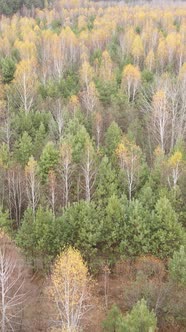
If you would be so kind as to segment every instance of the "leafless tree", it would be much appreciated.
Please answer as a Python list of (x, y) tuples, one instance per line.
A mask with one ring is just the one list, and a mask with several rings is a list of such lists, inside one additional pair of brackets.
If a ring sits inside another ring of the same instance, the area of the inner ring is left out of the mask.
[(24, 193), (25, 179), (24, 174), (20, 166), (16, 165), (9, 169), (7, 173), (8, 185), (9, 206), (9, 210), (11, 211), (12, 217), (14, 217), (18, 227), (20, 222), (23, 205), (25, 200)]
[(40, 185), (37, 174), (38, 169), (37, 168), (37, 163), (34, 159), (33, 156), (31, 156), (27, 165), (25, 169), (26, 179), (26, 189), (29, 205), (32, 209), (34, 218), (35, 218), (36, 207), (37, 207), (39, 201), (40, 193)]
[(0, 324), (1, 332), (20, 331), (22, 322), (22, 318), (23, 306), (25, 302), (26, 298), (25, 285), (25, 277), (23, 263), (22, 259), (18, 255), (10, 240), (2, 233), (0, 233)]
[(61, 146), (60, 152), (61, 160), (61, 172), (63, 183), (63, 189), (64, 203), (66, 207), (67, 207), (69, 200), (70, 181), (72, 172), (72, 149), (71, 145), (67, 142), (63, 142)]
[(96, 174), (95, 155), (94, 150), (92, 144), (88, 143), (87, 143), (81, 165), (81, 167), (84, 179), (82, 186), (85, 191), (85, 195), (86, 201), (90, 202), (91, 198), (91, 192), (95, 182)]

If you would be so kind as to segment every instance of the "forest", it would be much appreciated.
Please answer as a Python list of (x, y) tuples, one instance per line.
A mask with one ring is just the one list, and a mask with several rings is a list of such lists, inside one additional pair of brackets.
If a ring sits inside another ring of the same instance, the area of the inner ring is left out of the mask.
[(186, 6), (185, 2), (138, 3), (134, 4), (114, 1), (64, 0), (48, 1), (36, 0), (0, 0), (0, 262), (0, 332), (33, 332), (184, 332), (186, 328), (186, 113)]

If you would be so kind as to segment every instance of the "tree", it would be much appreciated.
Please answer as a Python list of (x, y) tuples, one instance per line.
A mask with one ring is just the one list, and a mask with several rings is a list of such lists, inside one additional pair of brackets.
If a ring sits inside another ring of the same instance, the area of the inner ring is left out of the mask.
[(130, 256), (136, 256), (148, 253), (151, 248), (151, 232), (150, 225), (152, 218), (150, 212), (137, 200), (132, 200), (128, 208), (126, 203), (124, 208), (125, 214), (123, 213), (124, 217), (122, 218), (123, 222), (123, 227), (120, 227), (121, 231), (120, 236), (121, 241), (120, 244), (120, 252), (123, 254), (127, 254)]
[(136, 186), (139, 175), (139, 171), (141, 167), (140, 163), (141, 161), (141, 153), (140, 148), (133, 143), (124, 138), (122, 143), (119, 144), (116, 150), (116, 154), (119, 160), (119, 162), (121, 169), (125, 172), (127, 177), (128, 191), (129, 200), (131, 201), (132, 196), (132, 192), (133, 192)]
[(115, 305), (113, 305), (109, 311), (108, 311), (106, 319), (104, 320), (102, 326), (103, 324), (103, 331), (106, 332), (117, 332), (123, 317), (122, 318), (122, 314), (119, 308)]
[(60, 149), (60, 157), (61, 171), (63, 182), (64, 188), (63, 192), (65, 205), (67, 208), (69, 200), (70, 180), (72, 172), (72, 148), (70, 143), (64, 141), (61, 146)]
[(14, 75), (16, 68), (15, 62), (11, 57), (7, 57), (1, 60), (2, 80), (4, 84), (8, 84), (9, 83), (14, 79)]
[(184, 246), (181, 246), (179, 250), (180, 251), (175, 251), (172, 258), (170, 259), (169, 264), (169, 275), (172, 280), (180, 285), (185, 286), (186, 284), (186, 252)]
[(17, 331), (21, 329), (21, 323), (22, 325), (21, 316), (23, 310), (26, 298), (25, 287), (25, 272), (23, 262), (18, 253), (17, 249), (13, 245), (8, 237), (0, 230), (0, 327), (2, 332), (13, 331)]
[(155, 56), (153, 50), (151, 49), (147, 55), (146, 60), (145, 58), (145, 63), (148, 70), (152, 71), (154, 69), (155, 63)]
[(6, 15), (11, 15), (20, 9), (22, 5), (23, 1), (21, 0), (0, 0), (0, 13), (2, 13)]
[(165, 150), (168, 138), (167, 132), (169, 123), (169, 112), (166, 92), (162, 90), (158, 90), (154, 95), (153, 97), (152, 106), (153, 111), (152, 112), (152, 119), (153, 131), (154, 137), (156, 141), (160, 146), (163, 152)]
[(106, 332), (155, 332), (157, 323), (157, 320), (155, 315), (153, 311), (149, 311), (146, 301), (143, 298), (142, 300), (137, 302), (135, 306), (132, 308), (131, 312), (126, 315), (127, 316), (122, 315), (121, 311), (114, 305), (109, 312), (107, 317), (103, 324), (104, 330)]
[(101, 206), (106, 206), (110, 197), (115, 194), (117, 195), (119, 185), (116, 172), (115, 169), (112, 169), (111, 164), (107, 156), (104, 156), (99, 166), (96, 178), (95, 188), (96, 187), (94, 195), (94, 199), (100, 207)]
[(120, 141), (122, 136), (122, 132), (120, 128), (116, 122), (114, 121), (113, 121), (108, 128), (105, 134), (105, 140), (106, 152), (108, 156), (109, 157), (111, 158), (115, 153), (115, 151)]
[(144, 49), (141, 37), (140, 35), (136, 35), (136, 36), (133, 42), (132, 46), (132, 50), (131, 51), (133, 52), (131, 52), (134, 58), (134, 60), (137, 66), (138, 65), (139, 65), (144, 52)]
[(73, 246), (79, 250), (89, 263), (89, 264), (94, 265), (94, 261), (93, 259), (98, 251), (99, 244), (101, 240), (100, 238), (102, 227), (102, 221), (100, 222), (99, 216), (95, 206), (94, 202), (81, 201), (73, 204), (67, 209), (66, 209), (62, 217), (58, 218), (55, 222), (58, 226), (57, 234), (59, 234), (60, 238), (60, 243), (64, 245), (69, 245)]
[(91, 198), (91, 193), (95, 182), (96, 170), (96, 166), (95, 162), (96, 158), (95, 152), (92, 143), (87, 141), (86, 145), (85, 146), (84, 152), (81, 163), (81, 167), (84, 179), (84, 181), (82, 185), (84, 189), (85, 193), (85, 198), (87, 202), (90, 202)]
[(107, 255), (109, 261), (113, 263), (119, 250), (119, 245), (125, 234), (122, 233), (123, 231), (126, 232), (126, 226), (125, 222), (126, 222), (125, 218), (126, 212), (127, 201), (126, 197), (119, 198), (114, 194), (108, 199), (108, 203), (104, 210), (100, 204), (98, 211), (99, 215), (99, 219), (101, 223), (101, 236), (100, 240), (101, 242), (102, 248), (100, 247), (101, 251)]
[(48, 291), (51, 297), (54, 302), (56, 308), (56, 312), (55, 325), (68, 332), (72, 332), (79, 328), (81, 324), (82, 319), (90, 308), (90, 278), (88, 273), (88, 269), (86, 265), (83, 260), (79, 251), (70, 247), (67, 249), (58, 256), (54, 264), (51, 275), (51, 284)]
[(53, 98), (51, 101), (51, 111), (53, 118), (54, 121), (56, 125), (57, 131), (58, 140), (59, 139), (61, 139), (64, 126), (64, 118), (65, 108), (63, 104), (63, 102), (61, 98), (58, 98), (54, 100)]
[(97, 147), (98, 151), (100, 147), (101, 133), (102, 135), (103, 124), (103, 120), (102, 116), (100, 112), (96, 112), (94, 119), (94, 125), (96, 140)]
[(100, 69), (100, 76), (101, 80), (106, 81), (112, 81), (113, 79), (113, 65), (112, 60), (107, 50), (102, 53), (102, 57)]
[(31, 209), (28, 209), (25, 211), (21, 226), (18, 231), (16, 237), (16, 241), (17, 245), (21, 248), (26, 256), (30, 261), (34, 269), (48, 269), (51, 262), (59, 251), (62, 245), (62, 241), (60, 242), (58, 234), (58, 229), (54, 222), (53, 212), (47, 209), (45, 211), (43, 208), (39, 207), (36, 212), (35, 219), (33, 219), (33, 213)]
[(28, 196), (29, 205), (32, 209), (33, 213), (33, 218), (35, 219), (36, 208), (38, 204), (39, 200), (39, 193), (40, 195), (39, 188), (39, 181), (37, 176), (38, 168), (37, 162), (34, 159), (32, 155), (29, 159), (28, 163), (25, 168), (26, 180), (27, 198)]
[(96, 107), (98, 103), (98, 100), (96, 87), (93, 81), (91, 81), (84, 91), (82, 93), (82, 101), (84, 106), (86, 110), (87, 116), (90, 114), (92, 114)]
[(179, 151), (175, 151), (175, 152), (168, 160), (168, 170), (169, 174), (168, 175), (168, 182), (171, 188), (172, 186), (175, 188), (178, 182), (180, 176), (183, 169), (183, 160), (182, 153)]
[(154, 312), (149, 310), (146, 302), (143, 298), (141, 301), (137, 302), (137, 303), (132, 309), (130, 313), (124, 318), (123, 323), (119, 329), (118, 328), (118, 332), (151, 332), (149, 331), (155, 332), (157, 323), (157, 320)]
[(57, 192), (56, 194), (57, 188), (57, 181), (55, 172), (52, 169), (50, 172), (49, 170), (48, 179), (48, 191), (49, 191), (48, 193), (49, 203), (52, 209), (53, 215), (55, 219), (56, 202), (57, 194)]
[(124, 68), (122, 75), (122, 83), (121, 83), (123, 88), (127, 90), (126, 91), (128, 96), (128, 101), (130, 101), (134, 102), (136, 95), (141, 79), (141, 74), (138, 68), (130, 64)]
[(85, 89), (87, 90), (88, 86), (89, 86), (93, 79), (93, 69), (90, 65), (87, 60), (85, 60), (82, 65), (80, 71), (80, 73), (81, 81)]
[(157, 50), (157, 57), (160, 67), (161, 68), (159, 68), (162, 73), (164, 69), (167, 62), (167, 50), (165, 38), (160, 38)]
[(21, 219), (22, 211), (25, 199), (24, 193), (25, 187), (25, 180), (24, 173), (22, 169), (19, 165), (13, 165), (12, 167), (8, 169), (7, 179), (8, 181), (8, 201), (10, 214), (12, 219), (16, 220), (16, 225), (18, 228)]
[(72, 159), (75, 163), (80, 164), (81, 161), (84, 153), (87, 142), (88, 141), (90, 141), (90, 137), (89, 134), (86, 129), (85, 126), (80, 124), (78, 119), (76, 118), (74, 118), (74, 119), (70, 121), (68, 126), (66, 129), (66, 137), (68, 141), (69, 142), (70, 142), (72, 149)]
[[(170, 202), (166, 197), (161, 197), (157, 202), (155, 208), (155, 212), (154, 221), (152, 218), (151, 229), (151, 250), (153, 254), (162, 258), (171, 256), (175, 250), (179, 249), (180, 246), (184, 244), (184, 238), (185, 234), (183, 229), (180, 223), (179, 223), (177, 215), (173, 209)], [(174, 240), (174, 247), (171, 245)]]
[(53, 143), (54, 142), (48, 142), (44, 148), (42, 152), (41, 157), (39, 163), (39, 169), (42, 180), (45, 182), (47, 178), (50, 171), (52, 170), (56, 171), (56, 167), (59, 161), (59, 153), (57, 149), (55, 147)]
[(25, 166), (27, 163), (32, 153), (33, 147), (32, 139), (30, 135), (25, 131), (21, 137), (20, 138), (18, 142), (16, 142), (16, 156), (19, 163), (23, 166)]
[(37, 89), (37, 65), (36, 61), (31, 59), (32, 60), (23, 60), (18, 64), (16, 69), (15, 76), (14, 85), (17, 92), (20, 104), (23, 108), (26, 113), (29, 113), (30, 111), (33, 107), (35, 100)]

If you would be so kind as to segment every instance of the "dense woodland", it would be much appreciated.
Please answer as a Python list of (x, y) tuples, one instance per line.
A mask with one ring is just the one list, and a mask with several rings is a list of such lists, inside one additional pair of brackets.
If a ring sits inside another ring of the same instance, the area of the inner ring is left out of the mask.
[(105, 1), (97, 2), (85, 0), (35, 1), (0, 1), (0, 126), (0, 328), (2, 332), (17, 331), (100, 332), (126, 332), (185, 331), (186, 325), (186, 166), (186, 7), (185, 3), (156, 6), (151, 4), (135, 5)]

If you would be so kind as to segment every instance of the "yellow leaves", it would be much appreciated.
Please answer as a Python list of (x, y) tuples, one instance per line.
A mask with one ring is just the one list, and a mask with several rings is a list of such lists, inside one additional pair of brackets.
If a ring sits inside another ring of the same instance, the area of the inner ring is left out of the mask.
[(164, 107), (166, 103), (166, 95), (165, 91), (161, 90), (158, 90), (153, 97), (153, 101), (152, 102), (153, 106), (155, 109), (159, 109)]
[(104, 51), (102, 55), (102, 61), (100, 69), (100, 78), (103, 80), (108, 81), (112, 81), (113, 79), (113, 64), (110, 56), (108, 52), (109, 51)]
[(132, 54), (137, 61), (138, 61), (139, 58), (143, 56), (144, 50), (142, 41), (140, 35), (136, 35), (136, 36), (132, 45)]
[(181, 152), (179, 151), (175, 151), (169, 158), (167, 162), (167, 168), (168, 178), (168, 182), (171, 187), (173, 186), (175, 188), (177, 184), (180, 177), (181, 173), (182, 172), (185, 165), (184, 161), (183, 160), (183, 156)]
[(52, 41), (52, 40), (54, 33), (50, 30), (43, 30), (41, 33), (41, 38), (42, 38), (44, 42), (51, 41)]
[(75, 113), (79, 108), (80, 106), (80, 102), (78, 96), (74, 95), (72, 95), (69, 100), (69, 102), (68, 106), (69, 110), (73, 112), (74, 115)]
[(32, 155), (29, 159), (29, 160), (25, 168), (25, 172), (26, 176), (31, 174), (35, 174), (37, 171), (38, 166), (37, 162)]
[(33, 105), (35, 96), (37, 91), (38, 84), (37, 77), (37, 64), (35, 59), (30, 59), (32, 60), (23, 60), (18, 63), (15, 74), (14, 85), (17, 91), (20, 103), (20, 107), (21, 105), (27, 114), (31, 109)]
[(186, 81), (186, 61), (182, 66), (180, 70), (179, 75), (178, 77), (180, 81)]
[(124, 68), (123, 73), (123, 79), (135, 81), (140, 81), (141, 78), (141, 74), (139, 69), (131, 64), (129, 64)]
[(145, 63), (147, 67), (150, 71), (154, 69), (155, 63), (155, 58), (154, 51), (151, 49), (148, 54), (145, 60)]
[(81, 30), (86, 28), (87, 24), (86, 17), (84, 16), (79, 16), (78, 19), (78, 29)]
[(183, 159), (182, 153), (180, 151), (176, 151), (169, 159), (168, 161), (168, 165), (171, 167), (176, 167), (177, 165), (182, 163)]
[(141, 75), (140, 70), (136, 67), (130, 64), (124, 68), (122, 78), (122, 87), (126, 88), (128, 97), (128, 101), (132, 101), (133, 102), (135, 98), (137, 90), (141, 80)]
[(76, 95), (72, 95), (70, 98), (69, 103), (72, 105), (77, 107), (79, 104), (79, 100), (77, 96)]
[(118, 144), (117, 148), (116, 149), (116, 154), (117, 156), (120, 160), (123, 159), (127, 160), (129, 158), (130, 160), (130, 158), (133, 154), (137, 156), (140, 154), (140, 149), (137, 145), (130, 141), (125, 137), (123, 137), (122, 142)]
[(74, 47), (77, 46), (78, 42), (76, 35), (74, 33), (68, 25), (66, 28), (62, 30), (60, 34), (60, 38), (62, 38), (67, 45), (70, 45)]
[(68, 292), (69, 306), (71, 308), (75, 307), (79, 303), (80, 299), (88, 281), (88, 269), (86, 265), (83, 260), (79, 251), (70, 247), (67, 249), (58, 256), (54, 265), (51, 277), (53, 287), (50, 288), (50, 295), (55, 296), (57, 289), (57, 294), (60, 300), (61, 301), (65, 301), (67, 296), (66, 292)]
[(35, 59), (37, 54), (36, 45), (35, 43), (28, 41), (22, 42), (24, 41), (16, 40), (14, 45), (18, 50), (22, 59), (27, 60)]
[(66, 164), (66, 165), (71, 163), (72, 159), (72, 148), (70, 144), (66, 142), (62, 143), (62, 144), (60, 148), (60, 156), (62, 160), (63, 163)]
[(120, 166), (120, 167), (126, 174), (128, 185), (128, 189), (129, 199), (131, 202), (132, 192), (134, 190), (136, 181), (137, 181), (140, 168), (141, 155), (141, 151), (139, 147), (134, 143), (130, 141), (125, 137), (123, 137), (122, 141), (118, 145), (117, 149), (116, 150), (116, 154), (118, 158)]
[(87, 85), (88, 87), (93, 78), (93, 69), (90, 65), (88, 61), (85, 60), (82, 65), (80, 71), (80, 75), (82, 83), (87, 87)]
[(116, 155), (119, 157), (124, 156), (122, 155), (126, 154), (127, 150), (123, 143), (119, 143), (119, 144), (116, 150)]
[(15, 80), (19, 80), (23, 75), (26, 75), (28, 79), (32, 77), (37, 69), (37, 63), (35, 59), (30, 59), (28, 60), (23, 60), (18, 63), (15, 74)]
[(167, 55), (167, 50), (166, 43), (164, 39), (161, 39), (159, 43), (157, 51), (157, 55), (160, 61), (162, 62), (166, 61)]

